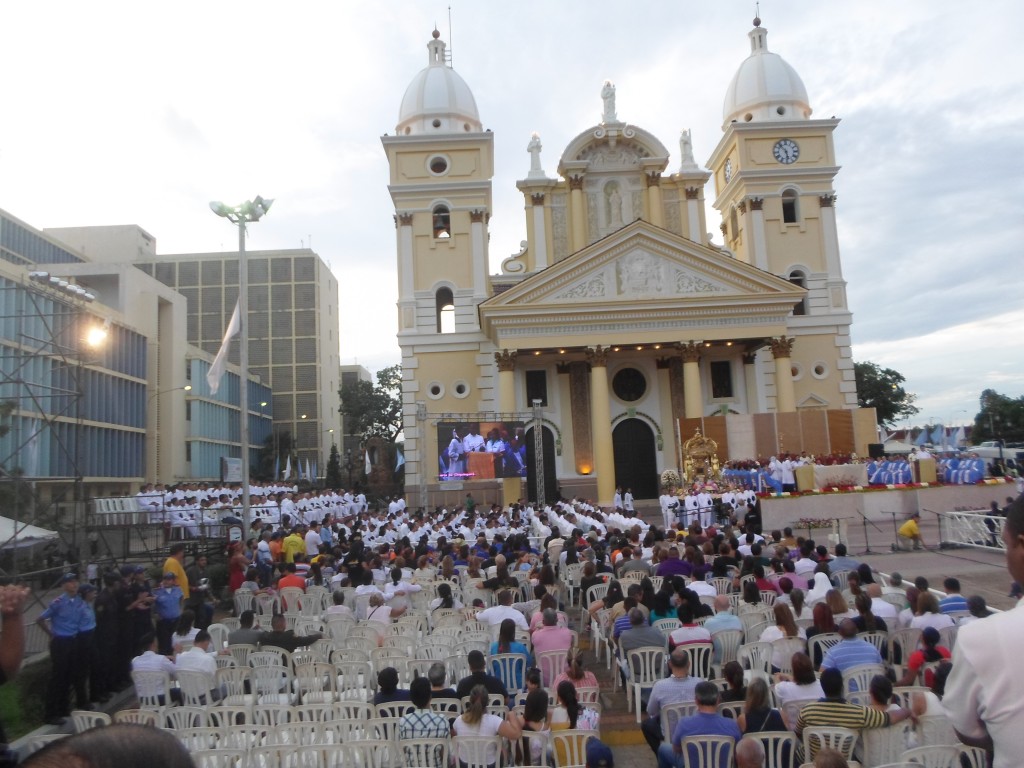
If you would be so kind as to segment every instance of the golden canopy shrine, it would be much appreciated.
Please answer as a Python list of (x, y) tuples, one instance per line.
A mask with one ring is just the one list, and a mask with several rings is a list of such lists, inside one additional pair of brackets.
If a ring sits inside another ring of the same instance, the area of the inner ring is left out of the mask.
[[(851, 319), (840, 261), (833, 182), (839, 170), (832, 143), (837, 118), (816, 119), (797, 71), (767, 47), (767, 32), (755, 19), (749, 54), (727, 84), (719, 142), (703, 167), (694, 159), (690, 129), (681, 130), (676, 158), (656, 136), (618, 116), (614, 84), (594, 84), (601, 120), (572, 139), (548, 174), (540, 135), (526, 137), (525, 177), (516, 182), (524, 204), (526, 238), (495, 275), (488, 271), (495, 133), (484, 129), (471, 89), (449, 64), (438, 32), (427, 43), (428, 62), (404, 92), (395, 133), (381, 138), (390, 167), (389, 191), (394, 202), (398, 272), (398, 340), (402, 351), (406, 489), (411, 504), (454, 504), (472, 491), (478, 499), (510, 501), (536, 495), (537, 468), (542, 468), (544, 498), (580, 495), (608, 504), (618, 486), (640, 499), (657, 497), (661, 470), (682, 468), (682, 442), (698, 430), (717, 444), (717, 460), (750, 459), (786, 452), (866, 454), (876, 435), (874, 411), (858, 409), (850, 342)], [(705, 194), (722, 218), (720, 243), (706, 230)]]

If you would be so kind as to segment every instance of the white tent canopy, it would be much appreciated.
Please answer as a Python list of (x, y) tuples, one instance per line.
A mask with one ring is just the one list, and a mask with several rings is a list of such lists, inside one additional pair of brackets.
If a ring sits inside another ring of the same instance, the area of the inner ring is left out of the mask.
[(10, 518), (0, 517), (0, 549), (18, 546), (26, 546), (39, 541), (58, 538), (58, 532), (21, 522), (16, 522)]

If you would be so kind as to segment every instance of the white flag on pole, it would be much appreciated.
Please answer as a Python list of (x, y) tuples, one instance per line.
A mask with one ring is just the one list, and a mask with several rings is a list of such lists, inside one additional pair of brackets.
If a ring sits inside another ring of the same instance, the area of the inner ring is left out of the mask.
[(292, 474), (291, 463), (291, 458), (290, 453), (287, 457), (286, 464), (282, 478), (286, 480), (290, 478)]
[(220, 348), (207, 374), (207, 380), (211, 395), (216, 395), (226, 367), (228, 351), (231, 340), (240, 330), (239, 306), (237, 301)]
[(397, 457), (395, 470), (396, 472), (405, 464), (405, 460), (404, 455), (399, 449), (397, 452)]
[(366, 475), (369, 476), (371, 473), (372, 469), (369, 449), (365, 449), (365, 465), (364, 470)]

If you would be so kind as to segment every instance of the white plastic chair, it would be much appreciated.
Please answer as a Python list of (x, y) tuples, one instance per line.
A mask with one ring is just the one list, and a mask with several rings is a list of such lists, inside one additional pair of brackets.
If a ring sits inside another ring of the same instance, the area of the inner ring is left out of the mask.
[(765, 642), (755, 642), (741, 645), (737, 653), (737, 660), (744, 669), (749, 669), (752, 675), (760, 676), (768, 682), (771, 678), (773, 648), (771, 643)]
[(501, 653), (492, 655), (488, 665), (492, 674), (502, 680), (507, 690), (511, 693), (525, 690), (527, 659), (523, 654), (515, 653)]
[(752, 735), (762, 742), (765, 754), (765, 763), (764, 768), (789, 768), (796, 762), (799, 742), (795, 734), (790, 732), (757, 732)]
[(659, 714), (663, 737), (664, 742), (668, 742), (675, 730), (677, 724), (680, 719), (691, 716), (697, 712), (696, 703), (692, 701), (685, 701), (662, 705)]
[(450, 739), (446, 738), (420, 738), (399, 740), (399, 745), (406, 768), (446, 768), (449, 764), (451, 744)]
[(847, 695), (854, 692), (868, 691), (871, 679), (876, 675), (885, 675), (885, 670), (884, 665), (874, 664), (865, 664), (855, 666), (843, 671), (844, 690)]
[(924, 768), (960, 768), (960, 747), (951, 745), (930, 745), (904, 751), (902, 758), (905, 762), (918, 764)]
[(128, 723), (142, 725), (146, 725), (156, 727), (158, 724), (160, 713), (153, 709), (126, 709), (115, 712), (112, 717), (112, 723)]
[(161, 711), (166, 706), (173, 706), (170, 697), (171, 683), (168, 673), (159, 671), (133, 670), (131, 674), (140, 708)]
[(106, 713), (86, 710), (73, 710), (71, 713), (71, 719), (74, 733), (81, 733), (92, 728), (111, 724), (112, 720), (110, 716)]
[(840, 753), (848, 762), (854, 760), (854, 747), (857, 741), (858, 731), (840, 727), (822, 727), (808, 727), (803, 730), (802, 737), (805, 760), (813, 761), (819, 750), (823, 748), (830, 748)]
[(627, 697), (627, 710), (635, 703), (637, 724), (641, 722), (642, 694), (643, 690), (652, 688), (657, 681), (663, 677), (663, 669), (665, 652), (662, 647), (650, 646), (628, 650), (627, 655), (627, 664), (629, 671), (629, 678), (626, 685)]
[(462, 768), (490, 768), (496, 765), (501, 754), (503, 742), (501, 736), (483, 737), (456, 736), (452, 738), (451, 749), (451, 754)]
[(704, 735), (700, 736), (686, 737), (681, 740), (681, 746), (685, 768), (716, 768), (733, 765), (733, 755), (735, 740), (729, 736)]
[[(200, 706), (187, 706), (168, 708), (163, 713), (162, 726), (167, 729), (180, 730), (209, 727), (209, 717), (206, 707)], [(92, 714), (103, 714), (101, 713), (88, 713)]]

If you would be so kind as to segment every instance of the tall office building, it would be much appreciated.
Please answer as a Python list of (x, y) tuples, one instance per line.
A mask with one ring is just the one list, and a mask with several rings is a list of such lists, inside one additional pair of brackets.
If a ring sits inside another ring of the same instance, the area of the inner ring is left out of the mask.
[[(118, 251), (114, 240), (93, 243), (87, 252), (73, 247), (53, 232), (38, 230), (0, 210), (0, 399), (12, 409), (3, 422), (8, 429), (0, 438), (0, 469), (38, 483), (47, 496), (57, 499), (71, 482), (79, 480), (84, 497), (132, 492), (142, 480), (172, 482), (218, 476), (220, 456), (239, 457), (238, 369), (230, 366), (218, 397), (211, 396), (205, 381), (190, 373), (204, 370), (213, 357), (189, 346), (186, 339), (186, 300), (180, 294), (122, 260), (104, 258), (105, 253)], [(137, 252), (151, 246), (152, 237), (137, 227), (119, 229), (120, 246), (131, 242)], [(269, 419), (250, 411), (251, 452), (270, 431)], [(251, 398), (269, 398), (269, 391), (250, 378)], [(190, 413), (202, 421), (198, 428)]]
[[(309, 248), (266, 251), (247, 251), (249, 294), (249, 370), (273, 390), (272, 402), (264, 408), (273, 414), (275, 438), (290, 434), (303, 471), (307, 462), (323, 476), (334, 435), (341, 433), (339, 402), (339, 312), (338, 283), (324, 261)], [(87, 253), (101, 251), (106, 259), (126, 261), (184, 296), (187, 302), (187, 342), (210, 354), (217, 354), (236, 302), (238, 293), (238, 252), (178, 254), (157, 254), (153, 238), (143, 239), (137, 226), (108, 226), (47, 230)], [(229, 362), (238, 365), (238, 344), (232, 344)], [(256, 411), (260, 399), (249, 404)]]

